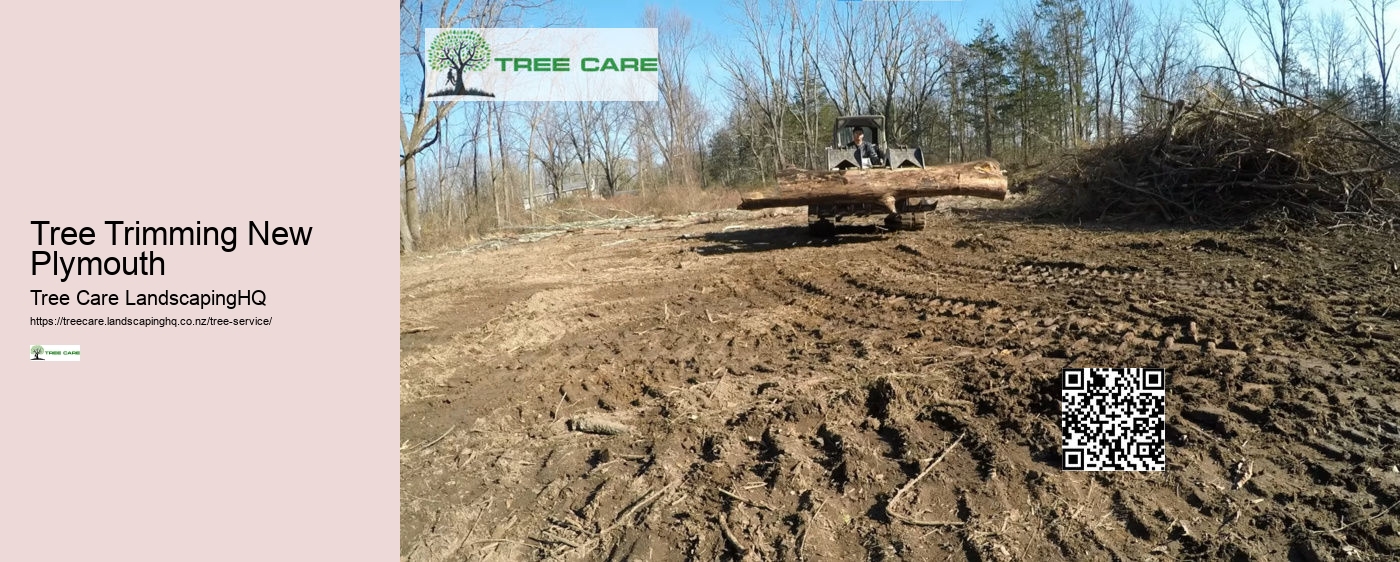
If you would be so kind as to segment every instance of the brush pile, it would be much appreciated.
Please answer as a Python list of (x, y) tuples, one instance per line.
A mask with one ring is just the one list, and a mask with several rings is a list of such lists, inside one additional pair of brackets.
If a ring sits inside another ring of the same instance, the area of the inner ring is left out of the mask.
[(1394, 229), (1400, 209), (1396, 188), (1400, 179), (1400, 150), (1382, 135), (1380, 126), (1360, 124), (1332, 110), (1255, 81), (1256, 89), (1278, 95), (1242, 107), (1238, 105), (1176, 102), (1166, 120), (1139, 133), (1081, 153), (1040, 178), (1041, 193), (1050, 205), (1072, 218), (1203, 224), (1234, 222), (1264, 217), (1281, 218), (1294, 225), (1351, 225)]

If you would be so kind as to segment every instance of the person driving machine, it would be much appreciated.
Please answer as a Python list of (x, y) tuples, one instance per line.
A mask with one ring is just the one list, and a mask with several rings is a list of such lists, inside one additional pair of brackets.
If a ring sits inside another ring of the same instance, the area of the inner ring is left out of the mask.
[(869, 160), (872, 165), (882, 165), (884, 157), (876, 144), (864, 141), (864, 128), (860, 127), (855, 127), (853, 131), (853, 138), (852, 142), (848, 143), (847, 148), (851, 148), (855, 150), (855, 156), (858, 162)]

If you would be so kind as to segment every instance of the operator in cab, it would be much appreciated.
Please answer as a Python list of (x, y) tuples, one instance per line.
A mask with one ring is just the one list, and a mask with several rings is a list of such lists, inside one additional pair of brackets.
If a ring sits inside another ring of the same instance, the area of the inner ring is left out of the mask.
[(875, 144), (865, 140), (863, 127), (855, 127), (852, 134), (853, 138), (852, 142), (848, 143), (847, 148), (854, 149), (857, 161), (868, 160), (874, 165), (882, 165), (883, 159), (881, 152)]

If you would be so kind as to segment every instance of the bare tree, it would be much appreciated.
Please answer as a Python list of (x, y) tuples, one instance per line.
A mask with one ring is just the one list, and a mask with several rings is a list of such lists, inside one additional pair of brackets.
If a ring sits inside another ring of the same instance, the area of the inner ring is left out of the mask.
[(653, 140), (655, 136), (656, 118), (655, 111), (648, 111), (647, 102), (632, 102), (629, 106), (636, 117), (630, 121), (632, 141), (631, 145), (635, 164), (635, 177), (637, 181), (638, 190), (644, 193), (648, 185), (653, 180), (656, 148)]
[[(1306, 97), (1313, 98), (1319, 95), (1338, 98), (1344, 94), (1351, 79), (1364, 57), (1364, 46), (1358, 35), (1348, 28), (1348, 17), (1339, 11), (1328, 11), (1320, 17), (1302, 20), (1299, 25), (1295, 68), (1301, 77), (1310, 80), (1303, 85), (1305, 91), (1301, 93)], [(1315, 86), (1321, 92), (1307, 91)]]
[(783, 119), (786, 113), (786, 85), (789, 77), (785, 73), (794, 66), (790, 61), (795, 54), (787, 48), (791, 19), (775, 17), (776, 0), (734, 0), (741, 15), (729, 21), (737, 32), (737, 39), (722, 47), (719, 62), (728, 79), (723, 84), (732, 99), (747, 108), (756, 109), (766, 128), (765, 144), (771, 143), (771, 161), (775, 172), (786, 165)]
[(1067, 147), (1088, 138), (1089, 129), (1085, 106), (1085, 80), (1087, 63), (1084, 45), (1088, 27), (1082, 0), (1040, 0), (1038, 15), (1043, 18), (1047, 27), (1046, 38), (1051, 58), (1057, 66), (1064, 103), (1065, 116), (1062, 120), (1065, 131), (1064, 138)]
[(1389, 79), (1396, 49), (1400, 47), (1395, 41), (1395, 30), (1388, 29), (1385, 14), (1393, 5), (1396, 0), (1349, 0), (1367, 42), (1367, 46), (1373, 56), (1377, 66), (1381, 97), (1381, 114), (1386, 120), (1390, 117), (1389, 96)]
[(793, 32), (788, 40), (795, 55), (787, 61), (790, 67), (783, 72), (794, 80), (793, 103), (787, 104), (788, 112), (798, 125), (801, 137), (800, 141), (805, 168), (814, 169), (824, 165), (824, 136), (821, 110), (826, 105), (816, 56), (823, 43), (820, 31), (822, 27), (820, 10), (810, 9), (810, 5), (796, 0), (786, 0), (784, 16)]
[(1134, 39), (1138, 18), (1131, 0), (1106, 0), (1098, 3), (1091, 3), (1088, 10), (1087, 45), (1093, 78), (1093, 116), (1096, 135), (1100, 138), (1107, 138), (1116, 133), (1122, 135), (1126, 120), (1127, 94), (1127, 76), (1133, 55)]
[(650, 126), (644, 130), (659, 149), (671, 181), (686, 184), (696, 183), (699, 179), (700, 136), (707, 114), (690, 84), (687, 74), (691, 52), (699, 45), (700, 37), (689, 17), (675, 8), (663, 14), (655, 5), (646, 7), (642, 22), (643, 26), (657, 28), (661, 63), (658, 74), (661, 101), (638, 104)]
[(1209, 37), (1223, 52), (1230, 69), (1234, 71), (1232, 79), (1243, 94), (1245, 87), (1241, 74), (1240, 39), (1239, 30), (1227, 23), (1228, 5), (1227, 0), (1193, 0), (1193, 19), (1198, 29)]
[(899, 98), (897, 102), (903, 109), (898, 129), (901, 133), (900, 141), (918, 147), (933, 138), (935, 132), (930, 114), (934, 113), (940, 105), (939, 93), (942, 87), (942, 81), (949, 62), (949, 58), (943, 55), (947, 45), (955, 43), (940, 18), (934, 13), (921, 19), (915, 29), (917, 36), (906, 72), (900, 74), (898, 86)]
[(1334, 92), (1340, 92), (1344, 89), (1348, 76), (1353, 72), (1358, 61), (1357, 52), (1362, 46), (1361, 39), (1349, 29), (1345, 18), (1340, 12), (1330, 11), (1320, 19), (1314, 20), (1307, 27), (1307, 40), (1309, 55), (1312, 60), (1314, 69), (1325, 89)]
[(1112, 60), (1111, 71), (1111, 89), (1114, 93), (1114, 99), (1110, 101), (1110, 111), (1115, 101), (1119, 112), (1116, 119), (1117, 133), (1120, 137), (1126, 133), (1127, 111), (1129, 105), (1128, 82), (1127, 75), (1135, 57), (1134, 47), (1140, 23), (1140, 19), (1131, 0), (1122, 0), (1114, 3), (1115, 9), (1111, 18), (1110, 51)]
[(599, 107), (600, 126), (593, 130), (594, 142), (599, 151), (601, 169), (607, 189), (607, 194), (614, 194), (630, 177), (624, 156), (631, 142), (636, 129), (631, 118), (633, 112), (628, 110), (629, 104), (615, 102), (603, 102)]
[(859, 111), (873, 111), (884, 115), (892, 138), (903, 138), (901, 109), (895, 104), (904, 73), (916, 63), (914, 56), (921, 52), (920, 42), (928, 39), (928, 34), (920, 28), (926, 20), (918, 17), (914, 3), (896, 2), (849, 3), (843, 7), (833, 3), (832, 25), (840, 59), (831, 63), (843, 87), (848, 89), (857, 109), (841, 108), (842, 112)]
[(947, 62), (947, 70), (944, 75), (948, 91), (948, 103), (949, 113), (947, 121), (948, 161), (963, 161), (967, 159), (964, 113), (961, 109), (965, 103), (965, 98), (961, 84), (967, 72), (969, 57), (966, 49), (959, 42), (950, 40), (946, 46), (945, 55)]
[(602, 114), (599, 102), (576, 101), (568, 106), (571, 126), (565, 128), (565, 134), (574, 156), (579, 163), (584, 182), (590, 194), (596, 193), (595, 177), (592, 171), (592, 165), (595, 160), (595, 148), (597, 137), (594, 130), (601, 126)]
[(1273, 63), (1280, 88), (1287, 91), (1290, 74), (1294, 66), (1293, 42), (1303, 0), (1239, 0), (1239, 4), (1256, 35), (1266, 49)]
[(567, 173), (572, 156), (569, 152), (569, 143), (570, 127), (567, 115), (553, 104), (534, 106), (540, 111), (539, 116), (538, 137), (540, 141), (541, 150), (533, 153), (544, 174), (546, 180), (555, 198), (562, 196), (564, 192)]
[[(1188, 79), (1198, 64), (1197, 58), (1200, 50), (1192, 35), (1187, 32), (1186, 24), (1180, 13), (1171, 11), (1165, 6), (1160, 5), (1150, 14), (1145, 33), (1136, 49), (1135, 60), (1132, 70), (1138, 89), (1143, 93), (1164, 99), (1174, 100), (1183, 97)], [(1158, 122), (1167, 115), (1167, 108), (1161, 104), (1143, 99), (1139, 117), (1142, 123)]]

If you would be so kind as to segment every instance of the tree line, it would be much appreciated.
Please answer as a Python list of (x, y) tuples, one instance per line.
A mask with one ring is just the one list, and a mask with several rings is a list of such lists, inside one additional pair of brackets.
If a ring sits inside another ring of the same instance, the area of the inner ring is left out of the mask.
[[(537, 202), (573, 192), (602, 197), (682, 186), (744, 186), (769, 182), (785, 166), (816, 168), (824, 164), (832, 120), (840, 114), (885, 114), (888, 138), (895, 144), (922, 147), (926, 163), (951, 162), (991, 156), (1013, 168), (1032, 165), (1056, 154), (1117, 138), (1168, 118), (1172, 100), (1210, 97), (1247, 103), (1249, 85), (1239, 74), (1245, 72), (1364, 121), (1392, 121), (1391, 70), (1399, 43), (1385, 18), (1396, 0), (1347, 0), (1310, 9), (1302, 0), (1198, 0), (1172, 5), (1144, 0), (1042, 0), (1010, 6), (997, 21), (979, 21), (970, 37), (959, 40), (930, 4), (911, 2), (852, 3), (805, 0), (729, 0), (725, 33), (700, 29), (682, 10), (648, 7), (636, 25), (658, 28), (661, 65), (658, 102), (433, 102), (423, 97), (424, 27), (501, 27), (580, 24), (563, 6), (547, 0), (401, 0), (403, 115), (401, 119), (401, 247), (408, 252), (422, 240), (423, 224), (495, 227), (525, 222)], [(712, 60), (704, 69), (694, 51), (704, 42), (711, 46)], [(709, 87), (723, 99), (707, 104), (700, 94)]]

